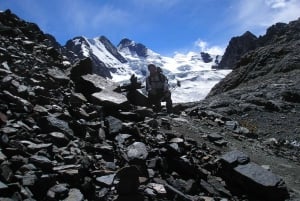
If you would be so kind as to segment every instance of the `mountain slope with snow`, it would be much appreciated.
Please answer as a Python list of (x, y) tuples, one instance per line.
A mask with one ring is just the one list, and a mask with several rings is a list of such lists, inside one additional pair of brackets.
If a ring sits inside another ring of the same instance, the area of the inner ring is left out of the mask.
[[(221, 56), (215, 55), (211, 55), (202, 52), (200, 53), (190, 52), (186, 54), (177, 53), (172, 57), (165, 57), (149, 49), (144, 45), (140, 43), (137, 43), (129, 39), (123, 39), (115, 48), (108, 39), (103, 36), (92, 39), (90, 39), (83, 37), (77, 37), (67, 42), (66, 47), (77, 55), (79, 59), (86, 57), (92, 58), (94, 67), (93, 72), (109, 79), (115, 82), (127, 82), (132, 74), (135, 74), (143, 83), (148, 73), (147, 66), (150, 62), (157, 66), (161, 67), (164, 73), (168, 78), (172, 92), (172, 98), (175, 103), (184, 102), (189, 102), (198, 101), (204, 98), (209, 92), (211, 88), (230, 72), (230, 70), (213, 70), (211, 67), (219, 63)], [(177, 84), (179, 80), (182, 86), (178, 87)]]

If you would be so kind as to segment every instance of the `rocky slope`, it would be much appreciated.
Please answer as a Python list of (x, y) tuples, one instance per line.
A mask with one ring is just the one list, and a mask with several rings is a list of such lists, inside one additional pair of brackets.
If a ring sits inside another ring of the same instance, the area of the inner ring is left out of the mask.
[[(233, 71), (214, 87), (206, 98), (201, 102), (193, 105), (200, 110), (211, 110), (239, 122), (238, 125), (246, 127), (246, 131), (237, 131), (256, 139), (253, 143), (242, 145), (247, 153), (261, 163), (269, 162), (281, 174), (287, 176), (290, 183), (299, 194), (299, 177), (297, 172), (299, 172), (300, 118), (300, 47), (300, 19), (287, 24), (279, 23), (272, 26), (268, 29), (266, 34), (258, 39), (258, 47), (245, 53), (237, 63), (233, 67)], [(270, 161), (271, 156), (289, 159), (283, 163), (282, 160), (276, 157)], [(286, 174), (295, 175), (292, 177)]]
[[(242, 125), (225, 113), (225, 104), (214, 98), (208, 106), (199, 104), (174, 106), (175, 114), (171, 116), (161, 113), (155, 114), (149, 109), (131, 105), (116, 84), (92, 73), (92, 60), (88, 58), (71, 65), (69, 59), (63, 56), (53, 37), (46, 35), (34, 24), (23, 21), (8, 10), (0, 14), (0, 152), (0, 200), (50, 200), (80, 201), (87, 200), (249, 200), (297, 200), (299, 188), (291, 182), (300, 180), (296, 177), (290, 178), (298, 171), (299, 153), (294, 150), (272, 141), (264, 148), (262, 140), (253, 138), (260, 133), (246, 125)], [(256, 160), (259, 154), (270, 166), (262, 167), (261, 160)], [(284, 164), (281, 169), (290, 171), (285, 173), (277, 171), (279, 164)], [(298, 107), (293, 107), (297, 115), (299, 111)], [(216, 103), (222, 103), (223, 109)], [(278, 155), (273, 154), (276, 148)], [(249, 147), (254, 147), (249, 153)], [(216, 108), (218, 112), (212, 112)]]
[[(253, 118), (253, 123), (259, 126), (270, 126), (264, 124), (263, 117), (259, 118), (259, 116), (264, 116), (263, 114), (267, 114), (271, 116), (280, 116), (281, 120), (275, 119), (269, 131), (278, 132), (278, 137), (282, 137), (287, 140), (299, 142), (300, 138), (299, 110), (300, 96), (300, 59), (299, 55), (300, 51), (300, 36), (299, 32), (300, 28), (300, 19), (284, 25), (280, 24), (269, 28), (266, 35), (259, 39), (265, 44), (245, 54), (234, 67), (234, 70), (224, 79), (213, 88), (209, 94), (207, 100), (213, 100), (209, 105), (227, 114), (242, 116), (250, 114), (261, 114), (248, 119)], [(291, 125), (285, 126), (288, 121)]]

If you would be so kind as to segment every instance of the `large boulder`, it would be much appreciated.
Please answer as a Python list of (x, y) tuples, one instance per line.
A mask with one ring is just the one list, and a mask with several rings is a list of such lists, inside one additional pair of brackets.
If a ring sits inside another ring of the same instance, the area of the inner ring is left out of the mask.
[(220, 171), (220, 175), (229, 183), (234, 186), (239, 186), (239, 188), (248, 193), (254, 197), (258, 198), (262, 198), (265, 200), (280, 201), (284, 200), (289, 197), (288, 193), (287, 188), (283, 180), (278, 176), (274, 174), (270, 171), (265, 169), (257, 164), (250, 161), (249, 157), (244, 153), (237, 150), (233, 150), (224, 154), (220, 159), (222, 165), (222, 169)]

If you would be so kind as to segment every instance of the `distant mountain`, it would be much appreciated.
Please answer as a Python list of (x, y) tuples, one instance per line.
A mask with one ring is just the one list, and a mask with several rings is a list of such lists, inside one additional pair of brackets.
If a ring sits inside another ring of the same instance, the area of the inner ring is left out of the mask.
[(66, 55), (74, 61), (78, 59), (82, 59), (88, 57), (92, 58), (93, 68), (93, 73), (97, 74), (101, 76), (106, 77), (111, 79), (112, 77), (111, 73), (115, 73), (119, 70), (124, 66), (122, 64), (127, 62), (126, 59), (121, 56), (118, 51), (112, 43), (106, 38), (106, 37), (102, 36), (97, 38), (92, 39), (88, 39), (84, 37), (76, 37), (71, 40), (67, 41), (65, 48), (68, 50)]
[[(93, 70), (94, 73), (117, 82), (127, 82), (132, 74), (134, 74), (143, 81), (147, 74), (147, 66), (150, 62), (162, 68), (169, 80), (172, 89), (175, 102), (197, 101), (204, 98), (214, 84), (215, 84), (226, 75), (230, 71), (218, 71), (212, 70), (212, 66), (218, 65), (221, 57), (220, 55), (213, 55), (203, 52), (198, 53), (192, 52), (185, 54), (177, 54), (172, 57), (166, 57), (159, 54), (148, 48), (144, 45), (136, 42), (127, 38), (122, 39), (116, 48), (106, 37), (102, 36), (93, 39), (89, 39), (84, 37), (76, 37), (68, 41), (64, 47), (67, 54), (67, 57), (74, 61), (88, 57), (92, 58)], [(181, 89), (175, 89), (178, 80), (181, 81)], [(182, 96), (182, 89), (184, 89), (185, 96)]]

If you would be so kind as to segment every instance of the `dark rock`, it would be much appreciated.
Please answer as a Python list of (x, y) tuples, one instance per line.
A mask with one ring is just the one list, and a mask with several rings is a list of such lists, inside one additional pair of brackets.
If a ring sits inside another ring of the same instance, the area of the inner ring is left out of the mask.
[(118, 193), (118, 194), (122, 195), (135, 194), (137, 191), (140, 184), (139, 183), (139, 173), (138, 169), (134, 166), (128, 166), (130, 167), (125, 167), (118, 171), (116, 175), (119, 181), (116, 188)]
[(33, 163), (35, 165), (43, 170), (47, 171), (51, 171), (53, 167), (53, 162), (46, 157), (44, 156), (34, 155), (29, 158), (29, 162)]
[(240, 164), (245, 164), (249, 162), (250, 160), (250, 158), (245, 154), (237, 150), (232, 150), (234, 151), (228, 152), (222, 156), (221, 157), (220, 159), (222, 163), (223, 164), (228, 167), (228, 166), (232, 168)]
[(69, 192), (69, 189), (68, 184), (58, 184), (53, 186), (48, 190), (47, 194), (47, 198), (51, 200), (61, 200), (67, 197)]
[(6, 155), (2, 153), (1, 149), (0, 152), (0, 163), (1, 163), (7, 159)]
[(180, 191), (187, 194), (194, 194), (196, 192), (197, 188), (196, 181), (192, 179), (190, 179), (186, 181), (182, 179), (175, 179), (175, 180), (170, 182), (172, 185), (173, 186)]
[[(194, 179), (201, 175), (197, 167), (192, 164), (190, 160), (188, 160), (185, 156), (179, 157), (172, 157), (172, 155), (171, 155), (167, 157), (168, 165), (168, 169), (169, 169), (176, 172), (184, 178), (190, 179), (188, 178), (194, 178)], [(188, 170), (190, 171), (185, 171)]]
[(219, 191), (218, 193), (217, 189), (213, 188), (215, 187), (213, 186), (204, 180), (202, 178), (200, 181), (200, 187), (206, 192), (210, 195), (219, 196), (220, 196)]
[(28, 163), (28, 159), (20, 155), (15, 155), (11, 157), (10, 160), (11, 163), (10, 166), (14, 172), (15, 171), (18, 170), (21, 166), (26, 164)]
[(38, 179), (36, 175), (32, 174), (27, 174), (23, 176), (22, 179), (22, 185), (25, 186), (34, 186), (37, 180)]
[(222, 197), (226, 197), (228, 198), (232, 197), (232, 196), (231, 192), (227, 189), (229, 187), (225, 184), (224, 180), (219, 177), (214, 177), (216, 176), (209, 175), (207, 179), (207, 182), (215, 188), (218, 192), (218, 195), (219, 193)]
[(8, 189), (8, 186), (0, 181), (0, 193), (3, 195), (5, 191), (9, 190)]
[(13, 178), (14, 174), (13, 176), (13, 172), (11, 168), (10, 169), (10, 164), (6, 161), (5, 161), (1, 163), (0, 166), (0, 176), (1, 180), (7, 182), (11, 182)]
[(127, 48), (133, 53), (131, 54), (136, 54), (141, 57), (146, 57), (147, 55), (147, 49), (144, 45), (140, 43), (136, 43), (129, 39), (125, 38), (123, 39), (122, 39), (118, 45), (119, 50), (120, 49)]
[(218, 69), (232, 69), (240, 58), (241, 58), (241, 56), (247, 52), (256, 48), (258, 41), (257, 42), (257, 37), (250, 32), (248, 31), (241, 36), (239, 37), (234, 37), (230, 40), (229, 44), (226, 49), (221, 61), (220, 62), (218, 66)]
[(210, 63), (213, 59), (210, 55), (210, 54), (203, 52), (200, 53), (200, 54), (202, 58), (205, 63)]
[(223, 137), (221, 135), (214, 133), (215, 134), (210, 134), (206, 137), (211, 141), (213, 142), (216, 141), (221, 140)]
[(5, 124), (6, 124), (7, 120), (7, 116), (1, 112), (0, 113), (0, 126), (1, 126)]
[(228, 143), (228, 141), (224, 140), (216, 140), (218, 141), (214, 141), (213, 143), (218, 146), (223, 147), (221, 146), (226, 146)]
[(9, 102), (13, 102), (13, 103), (17, 104), (17, 105), (21, 111), (22, 110), (23, 110), (27, 112), (32, 111), (33, 107), (31, 103), (28, 101), (20, 97), (16, 96), (12, 94), (8, 91), (3, 91), (5, 97)]
[(247, 192), (254, 193), (255, 196), (262, 197), (268, 200), (284, 200), (289, 197), (288, 192), (286, 186), (284, 182), (281, 178), (269, 171), (254, 163), (249, 163), (244, 165), (239, 165), (234, 168), (235, 178), (234, 180), (246, 190)]
[[(91, 74), (92, 74), (92, 62), (90, 58), (88, 57), (84, 59), (79, 61), (80, 62), (75, 63), (71, 70), (70, 78), (76, 83), (77, 82), (80, 80), (82, 75)], [(82, 90), (84, 90), (83, 88)]]
[(112, 116), (109, 116), (105, 118), (105, 122), (104, 122), (107, 129), (106, 136), (107, 138), (112, 137), (114, 137), (110, 135), (115, 135), (121, 131), (123, 126), (122, 121)]
[(69, 127), (69, 124), (65, 121), (59, 119), (53, 116), (49, 115), (49, 116), (42, 118), (39, 120), (39, 124), (42, 129), (48, 132), (62, 132), (67, 135), (67, 137), (72, 139), (74, 134), (73, 130)]
[(79, 93), (71, 93), (69, 100), (69, 102), (72, 106), (76, 107), (80, 106), (85, 103), (87, 102), (87, 100), (83, 94)]
[(66, 135), (60, 132), (52, 132), (48, 135), (51, 137), (51, 140), (56, 146), (61, 147), (65, 146), (69, 143), (69, 139), (65, 136)]
[(124, 120), (138, 122), (138, 121), (142, 121), (145, 119), (143, 118), (138, 114), (134, 112), (120, 112), (118, 116), (120, 119)]

